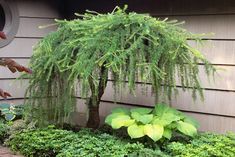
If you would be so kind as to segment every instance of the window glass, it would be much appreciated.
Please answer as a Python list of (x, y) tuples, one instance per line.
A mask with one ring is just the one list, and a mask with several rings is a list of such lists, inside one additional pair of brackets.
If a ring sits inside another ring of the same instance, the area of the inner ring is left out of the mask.
[(0, 5), (0, 31), (3, 31), (3, 29), (5, 25), (5, 15), (3, 7)]

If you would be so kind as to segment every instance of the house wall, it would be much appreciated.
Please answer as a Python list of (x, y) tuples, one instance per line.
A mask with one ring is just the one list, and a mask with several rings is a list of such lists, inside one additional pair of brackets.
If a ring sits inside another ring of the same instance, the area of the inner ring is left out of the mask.
[[(52, 31), (56, 29), (56, 27), (50, 27), (43, 29), (39, 29), (39, 26), (43, 26), (55, 23), (54, 22), (54, 19), (60, 16), (56, 8), (45, 0), (36, 1), (28, 0), (6, 0), (8, 3), (17, 5), (18, 10), (19, 14), (19, 28), (17, 33), (13, 41), (8, 45), (0, 49), (0, 57), (8, 58), (12, 58), (17, 62), (23, 65), (28, 65), (29, 60), (32, 54), (32, 47), (41, 39), (47, 34)], [(14, 80), (21, 74), (17, 73), (12, 74), (7, 68), (0, 67), (0, 86), (3, 90), (7, 91), (14, 96), (6, 101), (0, 98), (0, 103), (6, 102), (11, 103), (19, 104), (23, 103), (25, 88), (27, 85), (27, 80), (22, 81), (18, 81)]]
[[(174, 0), (165, 1), (153, 0), (147, 1), (144, 3), (139, 0), (129, 2), (129, 8), (138, 12), (149, 13), (154, 16), (162, 18), (169, 17), (169, 19), (176, 19), (186, 21), (184, 28), (195, 33), (216, 33), (213, 36), (209, 35), (203, 39), (206, 41), (204, 48), (199, 48), (204, 54), (219, 70), (215, 77), (215, 81), (208, 82), (208, 81), (202, 69), (200, 75), (203, 88), (205, 88), (204, 92), (205, 98), (204, 103), (200, 99), (193, 101), (189, 92), (183, 92), (179, 83), (178, 85), (179, 93), (178, 97), (173, 99), (170, 105), (194, 117), (200, 122), (201, 126), (200, 131), (214, 131), (218, 132), (235, 131), (235, 42), (235, 31), (234, 27), (235, 21), (235, 3), (231, 1), (222, 2), (218, 0), (198, 1), (193, 2)], [(20, 28), (13, 42), (0, 50), (0, 57), (9, 57), (26, 66), (32, 53), (32, 46), (36, 43), (44, 36), (55, 28), (38, 29), (38, 26), (53, 23), (53, 19), (59, 16), (56, 11), (43, 1), (33, 1), (21, 0), (17, 2), (20, 14)], [(150, 107), (154, 106), (154, 98), (151, 94), (149, 85), (146, 89), (150, 92), (146, 95), (142, 95), (142, 88), (141, 83), (137, 83), (136, 96), (129, 95), (128, 90), (124, 91), (117, 96), (117, 103), (114, 103), (112, 85), (112, 81), (108, 81), (108, 86), (102, 100), (100, 107), (100, 113), (103, 118), (110, 113), (111, 109), (118, 106), (125, 107), (134, 107), (139, 106), (146, 107)], [(10, 91), (14, 97), (9, 101), (15, 103), (22, 103), (24, 96), (25, 87), (27, 86), (27, 80), (22, 81), (22, 86), (20, 81), (14, 80), (19, 74), (12, 74), (6, 69), (0, 67), (1, 88)], [(83, 2), (79, 7), (85, 8), (91, 10), (100, 10), (106, 7), (105, 5), (99, 6)], [(86, 108), (83, 100), (79, 98), (78, 92), (78, 112), (86, 113)], [(74, 112), (73, 121), (85, 122), (85, 118)], [(200, 70), (205, 65), (200, 64)], [(77, 7), (78, 11), (82, 11), (82, 9)], [(108, 4), (109, 9), (111, 4)]]

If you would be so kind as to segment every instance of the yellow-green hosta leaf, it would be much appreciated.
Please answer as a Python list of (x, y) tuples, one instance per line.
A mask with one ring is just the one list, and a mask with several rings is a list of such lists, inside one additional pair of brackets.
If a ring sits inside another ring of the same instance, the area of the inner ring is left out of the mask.
[(122, 113), (115, 113), (108, 115), (105, 120), (105, 123), (111, 126), (111, 124), (112, 120), (122, 115), (125, 115)]
[(122, 112), (118, 112), (120, 113), (113, 113), (109, 115), (105, 118), (105, 123), (111, 125), (112, 120), (119, 117), (125, 115), (123, 116), (128, 116), (129, 118), (129, 116)]
[(170, 124), (170, 122), (164, 119), (160, 119), (159, 117), (155, 117), (153, 120), (152, 124), (156, 124), (160, 125), (165, 126), (169, 124)]
[(162, 104), (158, 104), (155, 106), (154, 113), (154, 114), (158, 116), (160, 119), (164, 119), (168, 124), (167, 125), (175, 121), (177, 121), (181, 119), (182, 118), (183, 118), (180, 112), (173, 108), (170, 108), (169, 106)]
[(157, 124), (153, 125), (152, 124), (148, 124), (144, 126), (144, 134), (148, 136), (154, 141), (156, 141), (160, 139), (161, 137), (162, 139), (164, 129), (163, 126)]
[(141, 117), (141, 114), (137, 112), (131, 112), (131, 117), (136, 120), (139, 121)]
[(141, 116), (139, 120), (141, 122), (144, 124), (146, 124), (150, 123), (153, 119), (153, 115), (151, 114), (148, 114)]
[(131, 117), (135, 119), (135, 120), (144, 124), (146, 124), (150, 123), (153, 119), (153, 114), (147, 114), (141, 115), (140, 113), (136, 112), (132, 112), (131, 115)]
[(153, 109), (154, 114), (160, 116), (160, 117), (166, 112), (167, 112), (168, 109), (169, 111), (169, 107), (167, 105), (163, 104), (156, 104), (154, 110)]
[(170, 140), (172, 136), (172, 130), (167, 128), (164, 128), (163, 136), (168, 139)]
[(135, 121), (136, 120), (131, 120), (129, 116), (125, 115), (121, 115), (117, 117), (113, 119), (112, 118), (111, 125), (113, 129), (118, 129), (122, 127), (123, 126), (128, 126), (134, 123)]
[(189, 116), (185, 116), (184, 121), (185, 122), (189, 123), (193, 125), (197, 128), (199, 128), (200, 125), (199, 124), (197, 120)]
[(162, 117), (159, 117), (162, 119), (168, 122), (169, 124), (175, 121), (178, 121), (182, 118), (173, 112), (166, 112), (168, 113), (164, 113)]
[(130, 110), (132, 112), (130, 113), (136, 112), (142, 115), (146, 114), (150, 114), (148, 113), (152, 112), (152, 109), (146, 108), (134, 108)]
[(134, 125), (129, 126), (127, 130), (130, 137), (133, 138), (139, 138), (144, 136), (145, 134), (144, 133), (144, 129), (143, 125), (142, 125), (132, 124)]
[(115, 118), (117, 119), (113, 119), (111, 125), (113, 129), (118, 129), (124, 126), (127, 127), (135, 123), (135, 120), (131, 119)]
[(124, 121), (124, 125), (125, 127), (129, 127), (129, 126), (134, 124), (135, 122), (135, 120), (131, 119), (129, 120)]
[(116, 108), (112, 110), (112, 113), (122, 113), (128, 115), (129, 115), (130, 111), (126, 108), (118, 107), (120, 108)]
[(197, 134), (197, 130), (196, 127), (189, 123), (183, 122), (184, 121), (179, 121), (177, 124), (177, 129), (184, 134), (192, 137), (196, 135)]

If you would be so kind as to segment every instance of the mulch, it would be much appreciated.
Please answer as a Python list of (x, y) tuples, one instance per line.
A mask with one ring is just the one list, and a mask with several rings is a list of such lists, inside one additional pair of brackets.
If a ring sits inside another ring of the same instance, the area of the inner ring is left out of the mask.
[(0, 147), (0, 157), (22, 157), (24, 156), (14, 154), (14, 153), (9, 150), (11, 149), (1, 146)]

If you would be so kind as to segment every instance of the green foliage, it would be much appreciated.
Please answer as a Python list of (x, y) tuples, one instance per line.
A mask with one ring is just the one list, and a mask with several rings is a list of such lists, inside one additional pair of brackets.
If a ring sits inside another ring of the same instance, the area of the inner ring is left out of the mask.
[(231, 134), (222, 135), (211, 133), (202, 133), (204, 134), (200, 134), (188, 143), (176, 142), (168, 143), (166, 146), (166, 151), (167, 151), (172, 155), (170, 156), (181, 157), (234, 157), (235, 155), (235, 134), (229, 133)]
[(106, 117), (105, 122), (109, 125), (114, 129), (118, 129), (122, 127), (127, 127), (127, 132), (131, 138), (140, 138), (146, 135), (152, 139), (153, 141), (157, 141), (163, 138), (171, 139), (172, 133), (177, 131), (181, 133), (192, 137), (197, 134), (197, 130), (198, 124), (196, 121), (180, 112), (163, 104), (157, 104), (154, 109), (140, 108), (136, 108), (129, 111), (127, 109), (121, 108), (114, 109), (110, 115)]
[(200, 52), (189, 45), (187, 39), (200, 43), (202, 35), (196, 35), (188, 32), (177, 25), (181, 24), (176, 21), (170, 21), (157, 19), (145, 14), (138, 14), (134, 12), (127, 13), (117, 6), (113, 12), (106, 14), (100, 14), (89, 11), (83, 15), (76, 14), (79, 18), (71, 21), (63, 20), (57, 20), (58, 28), (56, 32), (51, 33), (42, 40), (39, 43), (35, 48), (31, 61), (31, 67), (34, 72), (30, 80), (30, 85), (28, 89), (29, 102), (31, 119), (37, 119), (40, 123), (47, 122), (58, 123), (62, 124), (74, 109), (76, 104), (74, 96), (76, 95), (77, 82), (79, 81), (79, 87), (82, 98), (86, 98), (93, 96), (93, 102), (102, 95), (108, 78), (108, 71), (114, 83), (115, 93), (120, 90), (125, 84), (124, 80), (128, 80), (128, 86), (131, 92), (134, 93), (136, 81), (141, 81), (145, 83), (151, 83), (154, 94), (162, 93), (169, 98), (172, 96), (173, 91), (177, 91), (176, 84), (176, 79), (180, 80), (183, 89), (191, 89), (194, 98), (198, 92), (202, 97), (202, 91), (198, 75), (199, 71), (197, 62), (205, 64), (205, 71), (209, 75), (215, 70), (203, 56)]
[(62, 157), (105, 157), (109, 156), (118, 157), (130, 156), (150, 157), (166, 157), (166, 155), (159, 150), (153, 150), (146, 148), (140, 143), (131, 143), (126, 140), (122, 139), (118, 139), (117, 137), (107, 134), (99, 132), (93, 132), (87, 129), (83, 129), (77, 133), (69, 131), (56, 129), (51, 127), (43, 129), (30, 130), (23, 132), (17, 134), (7, 141), (8, 146), (10, 146), (12, 150), (17, 151), (21, 153), (26, 156), (37, 157), (55, 157), (53, 156)]
[(9, 129), (9, 125), (4, 122), (4, 120), (0, 119), (0, 143), (3, 143), (6, 138), (8, 137), (8, 133), (7, 133)]
[(11, 121), (17, 118), (18, 116), (18, 118), (22, 117), (24, 109), (25, 108), (21, 105), (17, 105), (5, 104), (0, 104), (1, 117), (2, 116), (4, 117), (6, 121)]
[(12, 134), (14, 137), (14, 134), (22, 131), (26, 129), (30, 128), (30, 124), (28, 124), (22, 119), (16, 119), (18, 120), (14, 120), (11, 124), (9, 128), (8, 134), (11, 136)]

